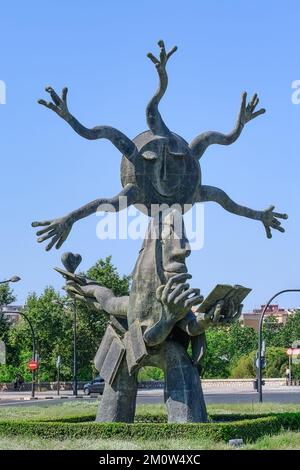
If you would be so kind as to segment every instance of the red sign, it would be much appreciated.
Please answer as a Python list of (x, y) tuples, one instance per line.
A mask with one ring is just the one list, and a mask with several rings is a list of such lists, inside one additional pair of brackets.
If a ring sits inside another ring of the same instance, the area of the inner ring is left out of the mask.
[(28, 368), (32, 371), (36, 370), (38, 367), (38, 362), (34, 360), (30, 360), (28, 364)]
[(289, 355), (300, 355), (300, 348), (288, 348), (286, 352), (288, 356)]

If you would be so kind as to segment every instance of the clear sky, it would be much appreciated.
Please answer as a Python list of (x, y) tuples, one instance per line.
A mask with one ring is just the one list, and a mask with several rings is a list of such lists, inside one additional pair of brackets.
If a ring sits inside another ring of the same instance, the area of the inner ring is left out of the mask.
[[(100, 196), (106, 197), (116, 195), (121, 187), (119, 175), (121, 156), (109, 142), (84, 140), (52, 112), (37, 104), (37, 99), (45, 97), (44, 86), (50, 84), (58, 91), (66, 84), (69, 88), (69, 108), (87, 126), (107, 124), (118, 128), (131, 137), (146, 129), (145, 108), (157, 85), (157, 76), (152, 63), (145, 57), (148, 50), (157, 53), (157, 40), (164, 39), (167, 47), (178, 45), (178, 51), (169, 62), (169, 87), (161, 105), (161, 110), (168, 127), (190, 140), (204, 130), (229, 131), (234, 126), (242, 91), (257, 92), (267, 113), (248, 124), (239, 140), (230, 147), (213, 146), (208, 150), (201, 161), (204, 183), (221, 187), (236, 201), (254, 208), (263, 209), (273, 203), (279, 212), (288, 212), (290, 219), (284, 222), (286, 234), (276, 232), (271, 240), (266, 239), (262, 223), (234, 216), (211, 202), (205, 206), (205, 238), (203, 250), (192, 252), (188, 264), (194, 283), (206, 295), (216, 283), (237, 283), (254, 288), (244, 307), (253, 309), (281, 288), (300, 287), (299, 262), (299, 237), (300, 105), (291, 104), (291, 82), (300, 78), (299, 32), (300, 5), (298, 1), (281, 2), (269, 0), (239, 1), (235, 0), (137, 1), (63, 0), (17, 2), (1, 2), (0, 21), (1, 57), (0, 78), (7, 86), (7, 104), (0, 105), (1, 211), (0, 278), (19, 273), (23, 280), (14, 289), (21, 303), (29, 291), (41, 292), (46, 285), (62, 286), (62, 279), (51, 269), (59, 264), (62, 251), (80, 252), (83, 257), (82, 269), (86, 269), (100, 257), (111, 255), (121, 274), (131, 272), (141, 244), (140, 240), (99, 240), (96, 236), (97, 216), (77, 222), (62, 250), (45, 252), (44, 246), (36, 243), (35, 231), (30, 226), (31, 221), (58, 217)], [(291, 307), (300, 305), (300, 297), (295, 294), (281, 299), (280, 304)]]

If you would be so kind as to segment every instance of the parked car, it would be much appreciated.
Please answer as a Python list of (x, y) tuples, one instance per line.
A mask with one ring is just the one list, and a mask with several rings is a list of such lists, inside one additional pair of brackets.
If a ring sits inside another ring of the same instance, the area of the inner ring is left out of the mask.
[(103, 394), (104, 386), (105, 383), (103, 378), (99, 376), (97, 376), (92, 380), (86, 384), (85, 384), (83, 388), (84, 392), (85, 395), (89, 395), (92, 393), (99, 394)]

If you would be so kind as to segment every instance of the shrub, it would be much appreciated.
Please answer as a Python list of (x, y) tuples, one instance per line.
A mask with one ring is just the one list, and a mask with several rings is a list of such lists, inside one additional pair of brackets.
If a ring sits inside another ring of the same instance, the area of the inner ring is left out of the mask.
[(124, 423), (117, 423), (75, 422), (68, 418), (58, 421), (20, 421), (0, 421), (0, 436), (37, 436), (47, 438), (80, 438), (84, 437), (95, 438), (111, 438), (115, 437), (123, 439), (133, 438), (138, 439), (158, 439), (179, 438), (183, 437), (187, 439), (208, 438), (227, 441), (233, 438), (241, 438), (245, 441), (254, 441), (264, 435), (269, 435), (277, 433), (283, 429), (296, 431), (300, 429), (300, 413), (282, 413), (259, 417), (247, 416), (231, 415), (231, 418), (237, 417), (238, 421), (228, 421), (228, 416), (221, 415), (223, 422), (198, 423), (175, 423), (147, 422), (130, 424)]
[(148, 380), (159, 381), (164, 380), (164, 374), (162, 370), (156, 367), (152, 367), (148, 366), (149, 367), (144, 367), (139, 371), (138, 378), (139, 381), (150, 381)]

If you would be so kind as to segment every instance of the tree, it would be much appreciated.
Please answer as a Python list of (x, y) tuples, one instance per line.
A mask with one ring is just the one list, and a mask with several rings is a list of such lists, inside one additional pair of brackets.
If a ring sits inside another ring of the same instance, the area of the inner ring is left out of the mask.
[(16, 298), (14, 294), (12, 289), (10, 288), (9, 283), (3, 283), (5, 284), (0, 284), (0, 309), (2, 307), (10, 304), (16, 300)]
[(228, 326), (209, 328), (206, 333), (207, 341), (207, 347), (204, 359), (202, 363), (203, 371), (202, 377), (207, 378), (217, 378), (215, 377), (225, 378), (229, 377), (232, 365), (236, 363), (241, 356), (248, 354), (256, 347), (257, 339), (257, 334), (253, 328), (242, 326), (238, 321)]
[[(62, 379), (69, 380), (71, 377), (72, 339), (72, 319), (66, 312), (61, 304), (54, 303), (63, 300), (61, 296), (51, 287), (47, 287), (40, 296), (34, 293), (30, 294), (26, 300), (25, 309), (26, 314), (32, 323), (36, 338), (36, 348), (40, 358), (39, 378), (41, 381), (48, 380), (52, 381), (56, 379), (56, 360), (59, 353), (63, 358), (61, 373)], [(27, 369), (27, 362), (32, 356), (32, 338), (30, 329), (26, 320), (22, 317), (11, 330), (9, 341), (9, 353), (8, 358), (10, 363), (20, 368), (25, 376), (31, 376)]]
[(267, 347), (271, 346), (278, 347), (282, 347), (283, 345), (283, 339), (282, 337), (283, 331), (285, 327), (283, 324), (278, 322), (277, 318), (273, 315), (268, 315), (270, 316), (265, 317), (263, 325), (263, 337), (265, 341)]
[[(283, 377), (285, 374), (285, 369), (287, 365), (287, 358), (286, 353), (284, 348), (276, 347), (270, 347), (266, 349), (266, 366), (264, 370), (264, 377), (270, 378), (279, 377)], [(256, 351), (252, 351), (252, 352), (239, 358), (236, 364), (231, 371), (231, 377), (236, 378), (252, 378), (256, 376), (256, 369), (255, 365)]]
[(288, 347), (292, 346), (293, 342), (296, 341), (300, 341), (300, 310), (299, 310), (294, 314), (289, 316), (285, 325), (282, 331), (282, 346), (287, 348)]
[(5, 283), (0, 285), (0, 340), (4, 341), (6, 345), (8, 341), (8, 335), (10, 327), (10, 323), (9, 321), (5, 316), (2, 311), (2, 307), (8, 305), (16, 300), (16, 298), (13, 292), (8, 283)]

